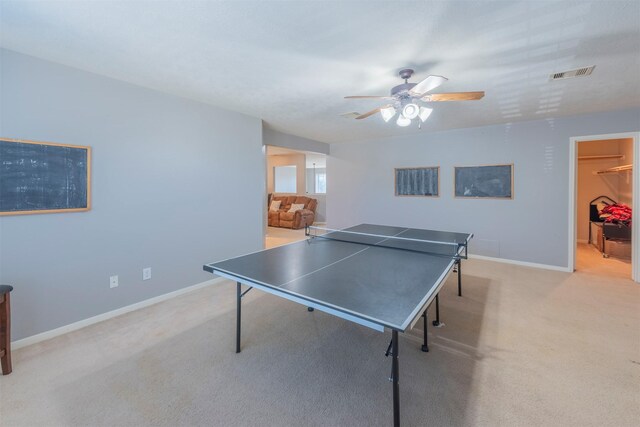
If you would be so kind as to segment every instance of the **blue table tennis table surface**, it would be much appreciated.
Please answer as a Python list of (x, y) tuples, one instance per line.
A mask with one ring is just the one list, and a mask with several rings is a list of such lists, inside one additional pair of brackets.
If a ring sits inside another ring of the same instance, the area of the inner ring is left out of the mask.
[(274, 294), (380, 331), (386, 328), (402, 332), (410, 329), (440, 290), (457, 261), (473, 235), (469, 234), (369, 224), (362, 224), (344, 230), (344, 240), (340, 232), (330, 232), (325, 236), (311, 237), (305, 240), (206, 265), (205, 270), (240, 283)]

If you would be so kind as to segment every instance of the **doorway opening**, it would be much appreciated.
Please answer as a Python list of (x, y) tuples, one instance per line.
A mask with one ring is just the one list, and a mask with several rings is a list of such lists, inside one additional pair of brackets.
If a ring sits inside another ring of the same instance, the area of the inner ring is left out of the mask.
[(326, 223), (326, 187), (327, 179), (325, 154), (273, 146), (266, 146), (267, 180), (267, 212), (265, 232), (265, 247), (269, 248), (299, 240), (305, 239), (304, 229), (305, 225), (321, 225)]
[(634, 229), (632, 216), (638, 205), (637, 165), (638, 151), (638, 134), (617, 134), (591, 137), (571, 138), (571, 157), (573, 168), (569, 178), (573, 178), (570, 215), (570, 230), (574, 230), (571, 238), (569, 260), (575, 270), (601, 275), (632, 278), (638, 282), (638, 232)]

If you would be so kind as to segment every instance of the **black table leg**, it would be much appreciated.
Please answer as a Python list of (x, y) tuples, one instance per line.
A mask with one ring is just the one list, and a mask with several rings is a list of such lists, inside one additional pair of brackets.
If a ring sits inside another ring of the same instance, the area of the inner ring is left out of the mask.
[(237, 313), (236, 336), (236, 353), (238, 353), (242, 350), (240, 348), (241, 334), (241, 304), (242, 296), (241, 287), (241, 283), (237, 281)]
[(437, 294), (436, 297), (435, 301), (436, 307), (436, 318), (432, 323), (434, 327), (435, 325), (437, 328), (440, 324), (439, 303), (439, 294)]
[(428, 338), (427, 340), (428, 335), (428, 331), (427, 327), (428, 323), (427, 317), (427, 309), (423, 314), (423, 323), (424, 333), (423, 331), (424, 341), (421, 350), (424, 352), (429, 352), (428, 343)]
[(459, 258), (457, 261), (457, 265), (458, 283), (458, 296), (462, 296), (462, 290), (461, 271), (461, 261)]
[(399, 373), (398, 350), (399, 346), (398, 339), (398, 333), (395, 329), (392, 332), (392, 357), (393, 355), (392, 363), (393, 385), (393, 407), (394, 423), (394, 427), (400, 427), (400, 414), (399, 391)]

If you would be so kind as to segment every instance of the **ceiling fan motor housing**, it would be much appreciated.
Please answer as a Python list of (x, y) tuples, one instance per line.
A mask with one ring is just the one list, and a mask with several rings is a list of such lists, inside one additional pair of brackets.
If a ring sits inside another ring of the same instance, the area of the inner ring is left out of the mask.
[(414, 70), (408, 68), (406, 69), (401, 69), (398, 73), (401, 78), (405, 80), (405, 83), (394, 87), (391, 90), (391, 96), (397, 96), (402, 99), (403, 98), (408, 98), (409, 96), (408, 92), (417, 84), (415, 83), (408, 83), (407, 80), (413, 76)]
[(416, 86), (416, 83), (406, 83), (395, 86), (391, 90), (391, 96), (396, 96), (402, 97), (404, 96), (409, 97), (409, 93), (408, 93), (412, 88)]
[(399, 75), (402, 79), (407, 80), (411, 77), (415, 70), (411, 69), (406, 68), (408, 69), (403, 69), (399, 71)]

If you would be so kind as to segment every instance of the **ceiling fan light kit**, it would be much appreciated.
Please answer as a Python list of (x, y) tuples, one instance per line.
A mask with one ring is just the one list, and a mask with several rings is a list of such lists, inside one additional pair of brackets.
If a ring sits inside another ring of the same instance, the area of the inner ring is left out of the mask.
[(432, 108), (420, 107), (420, 111), (419, 116), (420, 120), (424, 123), (428, 118), (432, 112), (433, 110)]
[(420, 104), (420, 102), (434, 102), (468, 100), (477, 100), (484, 97), (484, 91), (434, 94), (427, 93), (449, 80), (442, 76), (431, 75), (418, 83), (409, 83), (408, 79), (413, 75), (414, 70), (406, 68), (399, 71), (399, 75), (405, 82), (392, 88), (389, 96), (347, 96), (346, 99), (381, 99), (392, 100), (392, 104), (380, 107), (355, 117), (359, 120), (367, 118), (379, 112), (385, 122), (389, 122), (400, 110), (396, 123), (398, 126), (405, 127), (410, 125), (415, 118), (419, 118), (418, 127), (427, 120), (433, 110)]
[(401, 114), (402, 115), (399, 115), (397, 120), (396, 123), (398, 126), (403, 127), (409, 126), (411, 124), (411, 120), (405, 117)]
[(390, 106), (385, 108), (381, 108), (380, 111), (382, 117), (385, 122), (387, 122), (392, 118), (394, 117), (396, 113), (396, 109), (394, 107)]
[(409, 103), (404, 106), (402, 111), (402, 115), (408, 119), (411, 120), (418, 116), (419, 112), (419, 106), (413, 103)]

